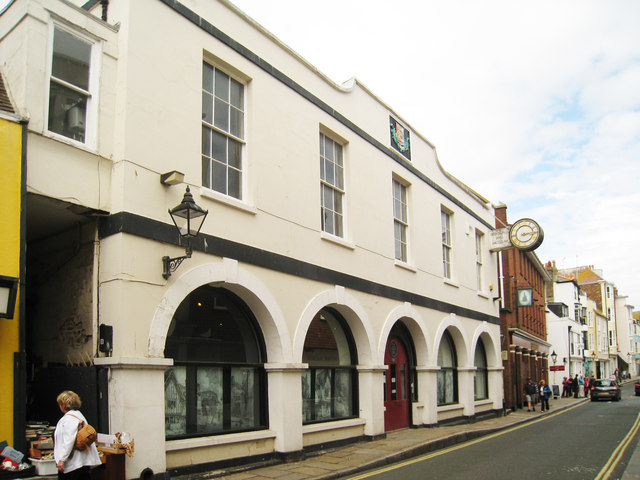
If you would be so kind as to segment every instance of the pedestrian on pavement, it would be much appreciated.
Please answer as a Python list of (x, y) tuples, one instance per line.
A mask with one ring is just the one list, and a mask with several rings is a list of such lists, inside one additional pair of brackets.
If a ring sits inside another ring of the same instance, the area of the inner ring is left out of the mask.
[(524, 387), (524, 391), (526, 399), (528, 403), (528, 412), (535, 411), (534, 398), (536, 394), (536, 385), (529, 376)]
[(584, 381), (584, 392), (585, 398), (588, 397), (589, 393), (589, 388), (590, 384), (589, 377), (586, 375), (585, 374)]
[(579, 387), (578, 374), (575, 374), (575, 376), (572, 381), (572, 389), (574, 398), (578, 398)]
[[(579, 394), (581, 394), (584, 390), (584, 375), (582, 375), (578, 378), (579, 390)], [(586, 393), (585, 396), (586, 398)]]
[(86, 423), (86, 419), (79, 410), (82, 404), (79, 396), (74, 392), (67, 390), (58, 395), (57, 400), (60, 411), (64, 414), (57, 423), (54, 434), (54, 459), (58, 472), (58, 480), (90, 480), (90, 468), (100, 465), (101, 461), (95, 443), (91, 444), (86, 450), (76, 450), (75, 444), (80, 422)]
[(540, 389), (541, 411), (544, 412), (546, 407), (547, 412), (550, 409), (549, 404), (549, 399), (552, 393), (551, 388), (546, 384), (544, 380), (540, 380)]
[(563, 398), (571, 396), (570, 395), (570, 391), (569, 382), (566, 376), (563, 379), (562, 383), (563, 389), (561, 397)]

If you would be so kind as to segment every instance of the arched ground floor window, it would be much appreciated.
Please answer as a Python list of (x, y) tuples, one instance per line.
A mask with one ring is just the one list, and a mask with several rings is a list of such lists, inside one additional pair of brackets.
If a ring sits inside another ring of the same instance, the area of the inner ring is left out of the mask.
[(487, 363), (486, 352), (481, 340), (479, 340), (476, 348), (474, 360), (474, 365), (476, 369), (474, 377), (474, 399), (477, 400), (488, 399), (488, 384)]
[(316, 315), (310, 325), (305, 340), (302, 361), (310, 366), (302, 375), (303, 415), (303, 424), (357, 417), (358, 400), (357, 395), (357, 357), (354, 342), (345, 320), (334, 309), (324, 308)]
[(168, 332), (164, 356), (173, 358), (175, 364), (165, 372), (165, 433), (167, 439), (173, 439), (267, 428), (267, 405), (264, 343), (257, 323), (251, 312), (241, 299), (225, 289), (203, 286), (194, 291), (181, 303), (174, 316)]
[(437, 375), (437, 405), (443, 405), (458, 403), (458, 386), (457, 363), (457, 357), (454, 343), (449, 332), (445, 331), (441, 340), (438, 352), (438, 365), (440, 368)]

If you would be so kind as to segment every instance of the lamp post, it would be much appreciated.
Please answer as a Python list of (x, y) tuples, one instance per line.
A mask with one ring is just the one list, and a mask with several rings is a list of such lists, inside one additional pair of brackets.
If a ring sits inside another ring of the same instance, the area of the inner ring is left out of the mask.
[(191, 239), (197, 237), (203, 224), (208, 212), (196, 204), (188, 186), (187, 187), (182, 202), (177, 206), (168, 211), (181, 238), (186, 239), (185, 255), (180, 257), (171, 258), (168, 256), (162, 256), (163, 268), (163, 278), (168, 279), (171, 275), (180, 265), (184, 259), (190, 258), (192, 254)]
[[(556, 368), (557, 354), (554, 350), (550, 356), (552, 360), (553, 364), (553, 372), (554, 370), (553, 379), (553, 385), (557, 384), (556, 383)], [(558, 397), (553, 397), (556, 398)]]

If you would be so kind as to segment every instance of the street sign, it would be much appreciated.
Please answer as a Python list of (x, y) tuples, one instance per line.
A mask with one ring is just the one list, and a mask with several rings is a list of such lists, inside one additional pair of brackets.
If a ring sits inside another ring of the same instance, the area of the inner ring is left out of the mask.
[(565, 370), (565, 366), (563, 365), (559, 365), (555, 366), (550, 366), (549, 369), (551, 371), (563, 371)]

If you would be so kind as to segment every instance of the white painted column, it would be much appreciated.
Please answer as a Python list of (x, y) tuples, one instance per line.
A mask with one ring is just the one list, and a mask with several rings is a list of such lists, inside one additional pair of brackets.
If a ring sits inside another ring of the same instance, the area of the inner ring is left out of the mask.
[(276, 432), (275, 447), (276, 452), (297, 452), (303, 450), (302, 417), (302, 388), (301, 373), (308, 368), (308, 364), (289, 364), (269, 363), (264, 365), (268, 375), (269, 421), (269, 428)]
[(493, 403), (493, 410), (503, 410), (503, 399), (504, 395), (503, 384), (503, 367), (487, 367), (488, 382), (489, 396)]
[(438, 420), (437, 413), (437, 373), (441, 368), (437, 366), (417, 366), (416, 369), (418, 376), (418, 399), (424, 405), (423, 412), (420, 424), (427, 425), (436, 425)]
[(475, 367), (458, 367), (458, 397), (459, 402), (463, 407), (463, 416), (473, 416), (475, 412), (474, 391), (474, 376), (476, 369)]
[(156, 474), (166, 471), (165, 433), (164, 374), (165, 369), (173, 364), (173, 359), (157, 358), (125, 358), (101, 357), (94, 360), (96, 366), (109, 368), (108, 392), (109, 398), (109, 417), (110, 431), (106, 433), (128, 432), (135, 441), (135, 451), (132, 457), (125, 457), (126, 478), (138, 478), (143, 469), (150, 467)]
[(366, 420), (364, 431), (365, 435), (370, 436), (374, 436), (384, 434), (384, 418), (383, 379), (387, 369), (386, 365), (380, 366), (358, 366), (359, 406), (359, 417)]

